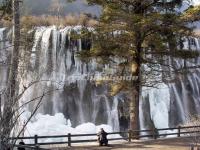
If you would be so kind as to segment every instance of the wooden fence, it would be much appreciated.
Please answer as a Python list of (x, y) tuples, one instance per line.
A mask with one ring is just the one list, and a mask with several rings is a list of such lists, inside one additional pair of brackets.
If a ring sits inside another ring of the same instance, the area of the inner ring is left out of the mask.
[[(167, 136), (181, 137), (181, 135), (191, 135), (200, 132), (200, 126), (180, 126), (178, 127), (171, 128), (167, 128), (148, 130), (131, 130), (124, 132), (118, 132), (108, 133), (108, 135), (123, 135), (122, 137), (118, 138), (108, 138), (109, 141), (120, 140), (126, 140), (130, 142), (131, 142), (132, 139), (151, 138), (155, 139)], [(78, 143), (93, 142), (97, 142), (97, 139), (83, 140), (74, 140), (71, 138), (76, 137), (93, 137), (98, 135), (96, 134), (75, 134), (75, 135), (68, 133), (67, 135), (63, 135), (45, 136), (40, 136), (36, 135), (32, 137), (17, 137), (19, 138), (13, 137), (9, 139), (12, 140), (34, 140), (34, 143), (32, 144), (27, 144), (27, 145), (36, 147), (40, 145), (52, 145), (57, 144), (55, 145), (62, 144), (67, 144), (68, 146), (72, 146), (73, 143)], [(39, 142), (39, 139), (56, 139), (59, 138), (65, 138), (68, 140), (61, 142)], [(159, 135), (159, 131), (172, 131), (173, 129), (173, 132), (171, 133), (160, 133)]]

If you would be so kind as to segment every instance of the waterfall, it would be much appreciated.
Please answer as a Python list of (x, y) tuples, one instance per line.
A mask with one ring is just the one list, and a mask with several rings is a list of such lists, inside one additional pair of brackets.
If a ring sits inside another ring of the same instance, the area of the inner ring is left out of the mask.
[(3, 101), (5, 94), (5, 89), (7, 85), (8, 81), (8, 72), (10, 56), (10, 51), (11, 45), (8, 43), (10, 43), (9, 40), (10, 35), (11, 35), (6, 28), (0, 28), (0, 94), (1, 106), (0, 106), (2, 111), (3, 109), (4, 101)]
[[(90, 75), (101, 76), (101, 72), (97, 71), (98, 66), (94, 59), (88, 63), (82, 62), (79, 57), (76, 56), (76, 53), (84, 49), (87, 44), (85, 40), (77, 39), (73, 39), (72, 32), (80, 33), (80, 26), (74, 27), (69, 26), (59, 30), (55, 25), (50, 27), (39, 27), (34, 30), (34, 32), (29, 32), (34, 34), (31, 48), (24, 48), (23, 52), (27, 59), (20, 59), (20, 63), (23, 64), (23, 68), (20, 72), (20, 88), (19, 92), (22, 92), (32, 82), (38, 81), (30, 87), (28, 89), (20, 100), (20, 105), (36, 97), (41, 96), (43, 92), (54, 91), (45, 95), (41, 106), (38, 110), (38, 116), (31, 121), (32, 126), (39, 117), (43, 119), (48, 116), (43, 117), (39, 114), (55, 116), (67, 120), (59, 122), (71, 125), (67, 128), (75, 127), (88, 122), (98, 125), (105, 124), (111, 126), (114, 131), (119, 131), (120, 118), (123, 114), (126, 108), (125, 106), (120, 106), (126, 103), (126, 98), (122, 93), (113, 97), (108, 95), (108, 88), (106, 84), (105, 85), (97, 84), (93, 81), (85, 80), (85, 75), (89, 74)], [(166, 83), (163, 81), (158, 83), (156, 87), (143, 87), (139, 105), (140, 127), (142, 129), (148, 129), (154, 127), (159, 128), (172, 127), (185, 122), (190, 114), (200, 114), (200, 93), (199, 89), (200, 79), (200, 69), (196, 69), (183, 77), (181, 75), (177, 77), (175, 83)], [(8, 67), (0, 65), (0, 77), (1, 89), (6, 86)], [(9, 50), (3, 50), (8, 44), (8, 42), (1, 42), (0, 44), (1, 52), (0, 59), (7, 61)], [(5, 28), (0, 28), (0, 40), (6, 39), (8, 32)], [(23, 109), (27, 112), (31, 112), (36, 104), (36, 102), (32, 102)], [(168, 61), (178, 67), (183, 66), (183, 62), (177, 59)], [(195, 45), (193, 45), (193, 49), (200, 49), (200, 40), (195, 39)], [(193, 59), (188, 65), (199, 63), (200, 59)], [(109, 70), (109, 66), (102, 66), (103, 70)], [(158, 74), (159, 81), (163, 78), (162, 74)], [(185, 43), (184, 43), (185, 47), (189, 46)], [(150, 77), (149, 80), (154, 79)]]
[[(148, 72), (147, 74), (149, 75), (142, 75), (142, 78), (146, 79), (146, 83), (155, 83), (150, 87), (142, 87), (142, 92), (139, 103), (139, 104), (140, 127), (142, 129), (151, 129), (155, 127), (158, 128), (169, 128), (169, 121), (170, 101), (170, 91), (168, 86), (163, 82), (162, 81), (163, 76), (162, 71), (162, 69), (160, 65), (149, 66), (148, 64), (144, 64), (142, 68), (143, 70), (150, 71), (150, 75)], [(161, 70), (159, 71), (151, 71), (153, 70)], [(156, 80), (155, 78), (156, 75)]]
[[(186, 74), (180, 74), (180, 73), (175, 76), (175, 80), (173, 82), (165, 83), (163, 80), (162, 83), (157, 84), (156, 88), (152, 87), (151, 88), (147, 87), (142, 87), (142, 95), (140, 99), (140, 105), (139, 103), (140, 111), (139, 115), (140, 117), (140, 125), (141, 129), (150, 129), (154, 127), (159, 128), (163, 128), (174, 127), (183, 124), (187, 121), (189, 121), (192, 116), (199, 114), (200, 101), (199, 80), (200, 82), (199, 73), (200, 69), (196, 68), (195, 70), (191, 70)], [(187, 41), (184, 42), (184, 48), (187, 49), (191, 46), (191, 50), (200, 50), (200, 39), (190, 39), (193, 40), (192, 45), (189, 46)], [(180, 59), (169, 59), (169, 65), (173, 65), (177, 68), (184, 67), (184, 61)], [(185, 63), (188, 66), (194, 66), (199, 64), (200, 58), (195, 58)], [(162, 74), (156, 75), (158, 79), (161, 78)]]
[(1, 64), (0, 69), (1, 70), (0, 73), (0, 91), (2, 91), (2, 89), (6, 86), (7, 78), (8, 74), (7, 76), (7, 66), (5, 65), (7, 61), (8, 53), (9, 52), (4, 49), (7, 47), (6, 41), (4, 41), (6, 37), (5, 35), (6, 29), (7, 28), (1, 28), (0, 31), (0, 50), (1, 48), (0, 53), (0, 60)]
[[(67, 27), (63, 29), (58, 29), (54, 26), (49, 27), (39, 27), (35, 29), (33, 46), (31, 51), (30, 56), (25, 56), (30, 58), (29, 62), (24, 62), (29, 65), (24, 69), (28, 71), (22, 73), (23, 78), (20, 78), (20, 91), (24, 91), (24, 86), (27, 87), (31, 82), (38, 81), (42, 81), (32, 86), (24, 95), (21, 100), (22, 104), (41, 95), (44, 91), (53, 90), (57, 90), (49, 94), (44, 97), (41, 107), (39, 109), (38, 113), (54, 115), (58, 113), (63, 113), (65, 118), (70, 120), (73, 127), (77, 126), (84, 123), (90, 122), (97, 125), (106, 124), (111, 126), (114, 131), (119, 131), (118, 102), (118, 96), (113, 97), (107, 96), (108, 90), (107, 86), (102, 85), (98, 85), (93, 81), (89, 81), (85, 79), (85, 74), (98, 74), (95, 61), (93, 60), (89, 63), (82, 62), (75, 54), (83, 49), (86, 44), (80, 39), (73, 39), (72, 32), (79, 33), (81, 27), (78, 26), (74, 27)], [(32, 111), (36, 103), (31, 103), (25, 110)]]

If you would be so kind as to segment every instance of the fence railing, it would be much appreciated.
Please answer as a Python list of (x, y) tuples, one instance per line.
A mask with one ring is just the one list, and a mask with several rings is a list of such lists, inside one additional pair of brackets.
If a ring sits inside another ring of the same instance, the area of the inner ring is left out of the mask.
[[(131, 142), (132, 139), (151, 138), (155, 139), (167, 136), (171, 136), (174, 135), (174, 137), (181, 137), (181, 135), (185, 134), (189, 134), (200, 133), (200, 126), (177, 126), (179, 127), (169, 128), (156, 129), (146, 130), (131, 130), (124, 132), (116, 132), (108, 133), (108, 135), (124, 135), (118, 138), (108, 138), (109, 141), (120, 140), (126, 140), (130, 142)], [(57, 144), (55, 145), (63, 144), (67, 144), (68, 146), (72, 146), (72, 143), (80, 143), (91, 142), (95, 142), (98, 140), (93, 138), (95, 137), (93, 136), (97, 136), (97, 134), (71, 134), (69, 133), (65, 135), (43, 136), (39, 136), (37, 135), (30, 137), (13, 137), (9, 139), (12, 140), (34, 140), (34, 143), (32, 144), (26, 144), (30, 146), (47, 145), (52, 145)], [(68, 139), (66, 141), (58, 142), (39, 142), (39, 139), (56, 139), (58, 138), (64, 138)], [(73, 140), (73, 137), (94, 137), (90, 139), (80, 140)], [(159, 131), (174, 131), (171, 133), (163, 133)]]

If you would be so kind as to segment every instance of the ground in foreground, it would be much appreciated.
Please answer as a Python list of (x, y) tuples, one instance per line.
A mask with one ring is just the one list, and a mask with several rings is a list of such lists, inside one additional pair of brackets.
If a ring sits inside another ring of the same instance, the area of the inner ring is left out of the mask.
[(50, 149), (57, 150), (189, 150), (191, 145), (193, 144), (194, 140), (193, 138), (170, 138), (168, 139), (150, 140), (134, 141), (130, 143), (126, 142), (121, 142), (121, 141), (117, 143), (112, 143), (107, 147), (104, 146), (100, 147), (96, 144), (97, 145), (83, 146), (76, 146), (61, 148), (52, 148)]

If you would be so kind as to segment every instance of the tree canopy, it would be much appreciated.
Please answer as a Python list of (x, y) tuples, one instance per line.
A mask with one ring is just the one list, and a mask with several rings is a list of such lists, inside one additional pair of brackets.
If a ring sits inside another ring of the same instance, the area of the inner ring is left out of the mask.
[[(88, 0), (88, 4), (97, 4), (102, 6), (102, 14), (99, 20), (99, 24), (95, 27), (93, 48), (89, 51), (82, 52), (82, 57), (90, 58), (97, 58), (103, 60), (100, 62), (108, 63), (113, 62), (116, 57), (123, 61), (119, 64), (123, 70), (128, 67), (129, 71), (133, 66), (139, 66), (143, 63), (155, 63), (155, 59), (159, 65), (166, 65), (166, 58), (170, 57), (182, 59), (189, 59), (199, 56), (198, 52), (190, 49), (186, 49), (183, 43), (190, 37), (194, 36), (193, 28), (194, 29), (193, 23), (200, 19), (200, 6), (190, 6), (185, 10), (180, 10), (181, 6), (185, 5), (183, 1), (179, 0), (164, 1), (164, 0), (100, 0)], [(133, 74), (138, 74), (137, 68), (136, 70), (135, 68)]]
[[(0, 20), (4, 18), (5, 19), (8, 19), (8, 16), (7, 15), (11, 15), (12, 13), (12, 1), (10, 0), (2, 0), (0, 3)], [(6, 18), (5, 17), (6, 15)]]
[(170, 73), (164, 73), (170, 77), (172, 77), (171, 72), (175, 72), (192, 67), (184, 63), (184, 65), (174, 65), (173, 60), (193, 61), (192, 59), (199, 56), (198, 50), (194, 50), (189, 42), (191, 38), (195, 36), (194, 31), (194, 23), (200, 20), (200, 6), (191, 6), (191, 1), (187, 1), (187, 9), (182, 9), (182, 5), (186, 5), (186, 1), (178, 0), (88, 0), (89, 5), (100, 5), (102, 9), (102, 14), (99, 19), (99, 22), (92, 34), (93, 46), (89, 51), (83, 51), (79, 54), (83, 59), (94, 58), (98, 60), (98, 62), (105, 64), (111, 64), (111, 66), (116, 66), (117, 70), (114, 75), (129, 75), (138, 76), (138, 79), (133, 81), (113, 81), (111, 84), (111, 91), (115, 94), (122, 90), (131, 92), (128, 93), (133, 97), (130, 103), (130, 119), (131, 129), (138, 129), (139, 101), (139, 96), (141, 92), (141, 86), (152, 86), (154, 83), (163, 82), (158, 80), (159, 76), (159, 73), (163, 71), (162, 68), (165, 67), (165, 71), (169, 70)]

